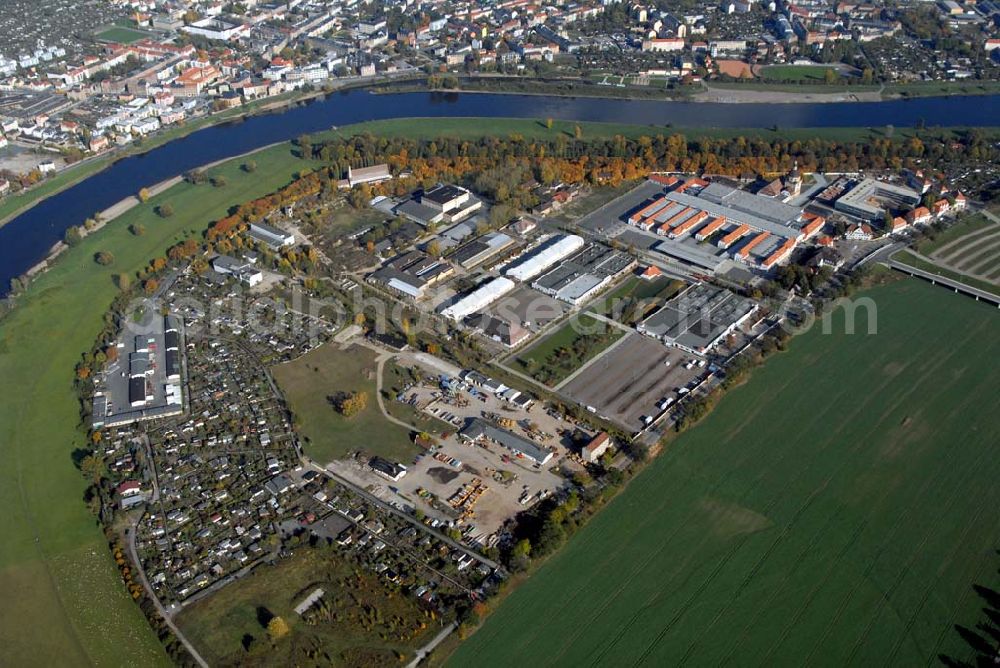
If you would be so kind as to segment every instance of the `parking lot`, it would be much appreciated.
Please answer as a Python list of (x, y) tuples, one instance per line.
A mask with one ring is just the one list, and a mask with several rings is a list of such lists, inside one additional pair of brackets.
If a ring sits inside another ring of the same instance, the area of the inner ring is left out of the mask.
[(681, 350), (667, 346), (648, 337), (633, 333), (625, 340), (597, 359), (562, 388), (562, 392), (601, 415), (637, 431), (643, 427), (643, 416), (656, 416), (661, 410), (658, 406), (665, 399), (678, 400), (677, 389), (694, 385), (697, 378), (705, 373), (706, 368), (695, 365), (690, 368), (685, 368), (695, 357)]
[[(362, 486), (386, 501), (411, 505), (421, 510), (430, 521), (450, 522), (484, 544), (512, 516), (553, 492), (564, 483), (557, 471), (561, 460), (568, 454), (570, 431), (576, 427), (548, 413), (538, 403), (523, 409), (485, 390), (468, 388), (446, 391), (431, 383), (415, 385), (405, 392), (404, 399), (413, 406), (452, 425), (455, 430), (439, 439), (435, 447), (412, 462), (402, 462), (409, 469), (399, 481), (391, 481), (375, 473), (363, 461), (345, 460), (331, 463), (332, 470)], [(473, 418), (489, 419), (503, 428), (554, 450), (555, 454), (545, 466), (538, 466), (495, 443), (470, 444), (459, 437), (456, 433)]]

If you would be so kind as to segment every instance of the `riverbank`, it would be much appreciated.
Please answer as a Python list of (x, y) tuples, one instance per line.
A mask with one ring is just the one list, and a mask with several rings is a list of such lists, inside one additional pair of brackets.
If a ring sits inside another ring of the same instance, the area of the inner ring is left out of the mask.
[(510, 95), (639, 101), (646, 100), (730, 104), (798, 104), (873, 103), (914, 98), (994, 95), (1000, 93), (1000, 81), (944, 82), (925, 82), (845, 86), (808, 83), (803, 84), (758, 81), (736, 82), (705, 81), (699, 84), (673, 87), (626, 85), (602, 85), (582, 78), (548, 79), (490, 76), (458, 76), (456, 88), (429, 89), (423, 81), (391, 86), (372, 86), (372, 92), (378, 94), (422, 92)]
[[(528, 139), (550, 139), (558, 135), (575, 136), (578, 127), (582, 139), (612, 138), (616, 135), (632, 138), (662, 134), (681, 134), (689, 138), (726, 138), (743, 137), (749, 139), (804, 141), (815, 139), (848, 142), (866, 142), (875, 139), (885, 139), (890, 132), (886, 127), (784, 128), (699, 128), (602, 122), (551, 120), (551, 128), (548, 124), (550, 119), (494, 118), (446, 118), (425, 117), (376, 120), (346, 125), (326, 132), (313, 134), (319, 139), (336, 134), (344, 137), (367, 133), (380, 136), (427, 139), (444, 136), (473, 140), (486, 136), (506, 137), (516, 133)], [(919, 130), (912, 128), (892, 128), (891, 138), (902, 140), (934, 133), (956, 138), (970, 128), (956, 127)], [(985, 136), (1000, 140), (1000, 128), (980, 128)]]
[[(123, 208), (118, 217), (67, 250), (20, 295), (13, 310), (0, 323), (0, 376), (8, 381), (0, 390), (0, 456), (6, 465), (0, 469), (0, 534), (0, 588), (6, 601), (0, 612), (0, 665), (169, 665), (168, 659), (142, 613), (126, 592), (104, 536), (82, 499), (87, 483), (74, 463), (73, 450), (84, 446), (77, 399), (72, 386), (73, 369), (82, 351), (89, 350), (102, 324), (102, 313), (116, 293), (113, 274), (132, 275), (186, 234), (197, 234), (235, 205), (273, 192), (310, 164), (279, 145), (255, 152), (264, 167), (251, 173), (240, 169), (242, 159), (231, 159), (208, 171), (226, 178), (226, 187), (175, 182), (145, 203)], [(100, 266), (92, 258), (102, 250), (115, 257), (111, 266)], [(160, 218), (154, 208), (169, 201), (175, 212), (170, 218)], [(133, 223), (146, 229), (140, 236), (128, 232)]]
[(168, 143), (213, 126), (240, 121), (258, 114), (279, 113), (297, 104), (304, 103), (326, 96), (330, 91), (318, 91), (298, 92), (256, 102), (234, 109), (198, 118), (165, 131), (139, 143), (98, 156), (94, 156), (66, 168), (53, 177), (27, 190), (0, 200), (0, 228), (4, 225), (42, 201), (71, 187), (126, 158), (143, 155)]

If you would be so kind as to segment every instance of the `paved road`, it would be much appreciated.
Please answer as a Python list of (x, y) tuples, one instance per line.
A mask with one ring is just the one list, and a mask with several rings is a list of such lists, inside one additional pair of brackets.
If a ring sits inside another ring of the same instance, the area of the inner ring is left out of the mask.
[(134, 525), (126, 531), (129, 554), (142, 584), (160, 616), (171, 631), (184, 646), (197, 663), (203, 668), (209, 668), (208, 664), (173, 622), (171, 616), (163, 606), (148, 581), (144, 570), (138, 557), (135, 542), (135, 529)]
[(406, 668), (414, 668), (425, 658), (459, 626), (456, 622), (453, 622), (446, 627), (426, 645), (418, 650), (414, 659), (408, 664)]

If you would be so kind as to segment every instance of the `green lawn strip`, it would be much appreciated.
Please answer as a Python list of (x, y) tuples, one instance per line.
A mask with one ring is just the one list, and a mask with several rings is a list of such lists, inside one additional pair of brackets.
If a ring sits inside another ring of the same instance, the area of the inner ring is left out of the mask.
[[(370, 349), (355, 345), (345, 350), (329, 344), (316, 349), (294, 361), (274, 367), (272, 371), (305, 438), (304, 450), (320, 464), (345, 457), (352, 452), (360, 450), (405, 463), (409, 462), (420, 450), (412, 443), (408, 430), (385, 419), (378, 407), (376, 396), (376, 355)], [(331, 398), (338, 393), (364, 392), (368, 394), (368, 406), (359, 414), (349, 418), (342, 415), (334, 408)]]
[[(863, 142), (885, 137), (886, 129), (882, 127), (870, 128), (835, 127), (831, 128), (710, 128), (553, 120), (551, 128), (547, 127), (547, 119), (485, 118), (406, 118), (371, 121), (348, 125), (313, 135), (317, 141), (337, 136), (348, 137), (367, 133), (380, 136), (416, 139), (428, 139), (444, 136), (473, 140), (488, 136), (506, 137), (516, 133), (528, 139), (553, 139), (560, 135), (573, 138), (576, 126), (580, 128), (582, 139), (610, 138), (616, 135), (632, 138), (661, 135), (682, 134), (689, 137), (731, 138), (743, 137), (748, 138), (759, 137), (766, 140), (800, 140), (820, 139), (830, 141)], [(892, 136), (898, 140), (906, 139), (921, 133), (913, 128), (894, 128)], [(950, 137), (957, 137), (965, 129), (956, 127), (933, 130), (943, 132)], [(1000, 137), (1000, 130), (981, 127), (980, 132), (991, 138)]]
[[(957, 222), (938, 234), (932, 239), (923, 239), (917, 245), (917, 249), (921, 254), (930, 255), (947, 245), (965, 236), (982, 230), (995, 224), (984, 216), (978, 213), (966, 216), (963, 220)], [(951, 259), (946, 254), (943, 259)]]
[[(83, 503), (85, 482), (71, 460), (73, 449), (83, 447), (77, 400), (72, 388), (73, 369), (82, 352), (91, 348), (105, 309), (116, 292), (111, 276), (116, 273), (132, 274), (190, 231), (200, 231), (236, 204), (270, 193), (290, 180), (293, 173), (307, 164), (293, 156), (288, 146), (263, 152), (257, 159), (267, 161), (269, 167), (248, 175), (239, 169), (239, 160), (211, 171), (225, 176), (230, 185), (220, 188), (182, 183), (128, 212), (63, 255), (28, 288), (13, 312), (0, 322), (0, 376), (6, 381), (0, 391), (0, 453), (5, 464), (0, 470), (0, 536), (0, 589), (7, 600), (0, 613), (0, 663), (26, 663), (123, 665), (129, 662), (155, 664), (167, 662), (164, 652), (122, 584), (101, 531)], [(92, 261), (95, 252), (109, 250), (116, 260), (105, 268)], [(176, 214), (165, 220), (154, 213), (155, 206), (170, 201)], [(145, 235), (133, 236), (127, 229), (132, 224), (145, 226)], [(83, 218), (89, 212), (66, 212)]]
[(600, 321), (588, 314), (575, 314), (556, 330), (525, 350), (516, 354), (512, 361), (512, 367), (550, 386), (556, 385), (580, 366), (596, 356), (625, 334), (621, 329)]
[(1000, 296), (1000, 288), (993, 284), (943, 267), (934, 263), (928, 262), (906, 250), (902, 250), (893, 254), (892, 259), (915, 268), (994, 294)]
[(934, 81), (903, 84), (886, 84), (883, 93), (883, 97), (895, 95), (910, 97), (956, 95), (987, 95), (1000, 93), (1000, 81), (980, 81), (942, 82)]
[(663, 276), (650, 280), (643, 279), (636, 276), (630, 276), (617, 287), (591, 304), (589, 310), (615, 319), (622, 323), (635, 313), (634, 308), (641, 302), (647, 302), (647, 310), (655, 305), (660, 305), (675, 295), (683, 287), (683, 283)]
[(939, 654), (967, 662), (972, 652), (954, 626), (976, 627), (983, 603), (971, 585), (999, 586), (997, 547), (1000, 463), (993, 448), (1000, 421), (995, 368), (980, 361), (1000, 355), (996, 309), (915, 280), (904, 280), (857, 295), (875, 301), (878, 333), (868, 336), (868, 311), (855, 312), (855, 335), (846, 334), (843, 310), (836, 311), (830, 335), (818, 325), (756, 371), (748, 383), (731, 391), (709, 417), (679, 438), (565, 546), (507, 598), (450, 660), (450, 665), (630, 665), (807, 664), (912, 665), (938, 661)]
[[(772, 65), (763, 67), (760, 72), (760, 76), (762, 80), (770, 80), (782, 82), (793, 80), (797, 81), (823, 83), (825, 79), (826, 72), (832, 70), (836, 73), (834, 68), (827, 66)], [(839, 82), (840, 77), (838, 73), (837, 78)]]
[(961, 252), (949, 257), (945, 262), (956, 269), (973, 273), (978, 273), (976, 269), (982, 270), (984, 261), (988, 264), (990, 259), (1000, 250), (1000, 235), (986, 238), (962, 248)]
[[(184, 609), (177, 620), (180, 627), (211, 665), (255, 665), (265, 660), (272, 665), (298, 665), (308, 648), (319, 647), (327, 665), (352, 665), (352, 659), (358, 653), (377, 658), (375, 665), (396, 661), (397, 653), (410, 655), (436, 627), (425, 615), (413, 597), (390, 593), (374, 573), (360, 569), (337, 556), (332, 549), (300, 547), (293, 556), (271, 567), (262, 568), (231, 586)], [(341, 617), (309, 624), (293, 611), (295, 607), (318, 587), (326, 592), (318, 605), (325, 605)], [(408, 642), (382, 638), (383, 628), (398, 618), (412, 626), (426, 624), (428, 628), (420, 631)], [(265, 627), (269, 615), (280, 616), (290, 627), (290, 635), (272, 644)], [(373, 606), (386, 622), (371, 626), (360, 618), (368, 616), (361, 606)]]

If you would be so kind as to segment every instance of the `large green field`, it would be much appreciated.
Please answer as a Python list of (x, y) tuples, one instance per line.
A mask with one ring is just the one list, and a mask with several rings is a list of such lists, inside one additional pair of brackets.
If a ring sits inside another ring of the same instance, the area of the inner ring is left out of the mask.
[(95, 37), (102, 42), (115, 42), (123, 44), (129, 44), (151, 36), (150, 33), (123, 26), (112, 26), (95, 33)]
[(840, 75), (832, 67), (815, 65), (798, 66), (794, 65), (772, 65), (761, 68), (760, 78), (766, 81), (797, 81), (805, 83), (825, 83), (826, 71), (833, 70), (837, 75), (837, 82), (842, 84)]
[[(210, 171), (225, 175), (229, 185), (222, 188), (181, 184), (131, 210), (65, 254), (31, 286), (14, 311), (0, 323), (0, 462), (0, 596), (0, 665), (155, 665), (167, 662), (165, 654), (120, 580), (99, 525), (83, 503), (85, 481), (73, 464), (72, 452), (83, 445), (77, 400), (72, 388), (73, 368), (101, 328), (102, 314), (116, 292), (111, 275), (136, 271), (188, 231), (201, 230), (235, 204), (272, 192), (306, 164), (293, 156), (288, 144), (265, 151), (255, 158), (268, 167), (249, 174), (239, 170), (240, 160)], [(98, 265), (91, 259), (98, 250), (111, 250), (116, 260), (109, 268)], [(153, 214), (154, 207), (169, 200), (176, 213), (167, 220)], [(146, 234), (132, 237), (127, 228), (132, 222), (145, 225)], [(79, 223), (92, 212), (66, 212)]]
[(450, 660), (454, 666), (709, 665), (925, 665), (939, 662), (939, 655), (968, 659), (971, 651), (954, 626), (974, 629), (985, 604), (973, 588), (974, 583), (998, 590), (1000, 558), (1000, 466), (996, 436), (1000, 429), (1000, 398), (996, 365), (1000, 344), (997, 310), (917, 280), (905, 280), (864, 293), (877, 303), (877, 334), (868, 337), (865, 310), (858, 311), (856, 335), (844, 335), (843, 316), (837, 318), (831, 335), (816, 327), (756, 372), (747, 384), (734, 390), (706, 420), (677, 440), (561, 551), (512, 594)]
[[(376, 398), (376, 354), (370, 349), (355, 345), (345, 350), (329, 343), (291, 362), (274, 367), (272, 371), (305, 438), (304, 449), (313, 459), (324, 464), (359, 450), (408, 463), (420, 450), (410, 441), (410, 431), (385, 419), (378, 406)], [(368, 396), (368, 405), (360, 414), (347, 418), (336, 411), (329, 398), (341, 392), (365, 392)]]

